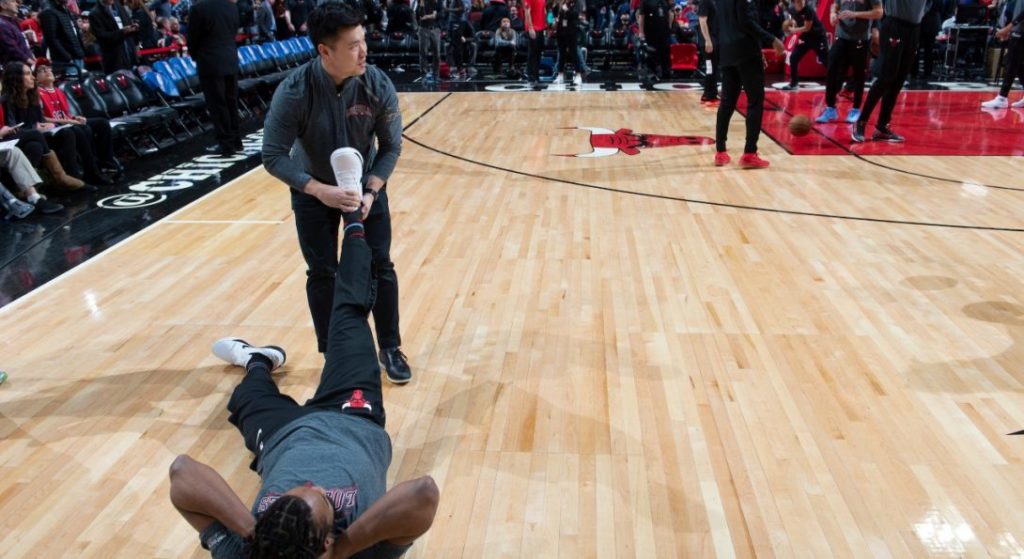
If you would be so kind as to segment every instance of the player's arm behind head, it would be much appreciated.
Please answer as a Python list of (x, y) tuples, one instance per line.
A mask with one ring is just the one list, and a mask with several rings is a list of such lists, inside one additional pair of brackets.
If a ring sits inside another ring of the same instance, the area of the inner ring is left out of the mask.
[(439, 501), (439, 489), (430, 475), (398, 484), (389, 491), (353, 522), (344, 533), (337, 538), (332, 548), (331, 559), (345, 559), (380, 542), (385, 542), (397, 546), (406, 546), (411, 544), (430, 528), (435, 517)]

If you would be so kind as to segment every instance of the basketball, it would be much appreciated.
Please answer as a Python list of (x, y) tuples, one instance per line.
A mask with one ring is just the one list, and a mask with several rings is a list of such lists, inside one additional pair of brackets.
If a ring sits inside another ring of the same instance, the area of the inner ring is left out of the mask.
[(810, 131), (812, 127), (809, 117), (802, 115), (796, 115), (789, 121), (788, 126), (789, 130), (793, 135), (798, 137), (807, 135)]

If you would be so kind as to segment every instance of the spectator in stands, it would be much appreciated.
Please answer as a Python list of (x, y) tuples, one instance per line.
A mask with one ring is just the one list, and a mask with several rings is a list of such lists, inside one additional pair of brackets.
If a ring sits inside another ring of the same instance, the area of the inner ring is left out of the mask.
[(591, 69), (588, 65), (587, 61), (588, 51), (586, 46), (588, 37), (591, 30), (591, 25), (586, 13), (582, 11), (579, 15), (579, 22), (577, 28), (577, 56), (580, 66), (578, 70), (585, 77), (591, 73)]
[(82, 189), (87, 191), (95, 190), (95, 186), (86, 188), (84, 182), (66, 173), (57, 156), (49, 147), (43, 133), (37, 130), (23, 126), (18, 127), (7, 125), (6, 116), (1, 102), (0, 105), (0, 140), (18, 139), (18, 149), (24, 153), (33, 167), (45, 169), (51, 177), (51, 186), (61, 190), (72, 191)]
[(510, 17), (510, 9), (506, 5), (504, 0), (491, 0), (487, 7), (483, 10), (478, 29), (492, 32), (496, 32), (501, 25), (502, 20)]
[(258, 36), (258, 32), (255, 21), (255, 7), (252, 0), (237, 0), (236, 5), (239, 13), (240, 25), (243, 33), (247, 35), (250, 42), (255, 42)]
[(20, 21), (19, 26), (25, 37), (35, 57), (45, 57), (45, 50), (43, 46), (44, 35), (39, 22), (39, 13), (38, 4), (34, 4), (29, 10), (26, 16)]
[(309, 12), (312, 8), (312, 0), (288, 0), (288, 7), (292, 24), (295, 30), (295, 34), (300, 35), (307, 35), (307, 23)]
[(528, 51), (527, 60), (527, 78), (531, 85), (536, 85), (539, 80), (539, 72), (541, 56), (544, 49), (545, 37), (545, 31), (547, 27), (547, 17), (545, 9), (544, 0), (524, 0), (524, 12), (525, 32), (527, 36)]
[(123, 167), (114, 154), (110, 122), (107, 118), (77, 116), (72, 114), (69, 102), (64, 92), (54, 86), (55, 77), (50, 66), (41, 64), (36, 67), (35, 74), (44, 120), (53, 124), (71, 126), (78, 142), (91, 143), (98, 158), (98, 165), (101, 170), (107, 170), (112, 173), (115, 181), (123, 175)]
[(56, 128), (54, 124), (46, 121), (43, 115), (40, 99), (32, 69), (21, 61), (13, 61), (4, 66), (2, 81), (4, 93), (2, 99), (6, 123), (9, 127), (19, 123), (27, 129), (35, 129), (46, 134), (47, 142), (56, 154), (62, 166), (70, 175), (94, 184), (111, 184), (110, 180), (99, 169), (98, 160), (93, 151), (92, 139), (88, 131), (79, 126)]
[(40, 21), (45, 34), (51, 62), (56, 73), (71, 77), (78, 77), (84, 70), (85, 51), (81, 32), (77, 25), (74, 17), (69, 11), (66, 0), (50, 0), (44, 7), (40, 15)]
[(284, 40), (290, 38), (295, 33), (295, 28), (291, 20), (291, 15), (287, 4), (287, 0), (275, 0), (273, 4), (273, 10), (275, 22), (275, 36), (277, 40)]
[(158, 33), (159, 37), (157, 41), (157, 46), (161, 48), (174, 47), (182, 48), (186, 46), (187, 42), (186, 38), (180, 32), (180, 25), (174, 17), (157, 19)]
[(511, 28), (518, 34), (522, 34), (525, 28), (523, 20), (519, 16), (519, 8), (516, 6), (509, 6), (509, 13), (510, 11), (509, 17), (511, 24)]
[(555, 6), (555, 26), (558, 49), (558, 57), (556, 65), (556, 72), (555, 83), (563, 83), (566, 65), (571, 63), (574, 71), (578, 74), (581, 70), (577, 46), (579, 17), (581, 12), (579, 3), (575, 0), (560, 0)]
[(415, 16), (409, 3), (408, 0), (393, 0), (389, 5), (387, 9), (388, 21), (387, 31), (390, 33), (398, 32), (408, 34), (415, 32)]
[(911, 67), (910, 77), (915, 79), (919, 76), (919, 61), (923, 61), (923, 79), (928, 81), (932, 77), (935, 55), (936, 40), (942, 22), (945, 18), (943, 1), (939, 0), (932, 0), (921, 23), (919, 45), (915, 60)]
[(0, 0), (0, 63), (5, 64), (12, 61), (21, 61), (31, 65), (35, 63), (35, 58), (24, 35), (21, 30), (18, 18), (19, 4), (18, 0)]
[(492, 38), (493, 45), (495, 49), (492, 68), (495, 74), (500, 74), (503, 64), (507, 62), (508, 66), (507, 77), (516, 79), (515, 58), (518, 35), (511, 27), (511, 20), (507, 17), (501, 19), (500, 26), (499, 26)]
[(173, 6), (169, 0), (156, 0), (149, 4), (149, 9), (153, 12), (154, 18), (168, 18), (172, 16), (172, 10)]
[(192, 0), (172, 0), (172, 12), (171, 17), (175, 19), (180, 27), (180, 33), (184, 36), (187, 32), (189, 21), (189, 15), (192, 3)]
[[(381, 29), (385, 12), (381, 4), (380, 0), (363, 0), (363, 9), (365, 17), (364, 27), (366, 31), (377, 31)], [(322, 4), (325, 0), (321, 0)]]
[(674, 18), (671, 27), (671, 43), (676, 44), (686, 43), (693, 44), (696, 40), (696, 36), (694, 28), (690, 24), (689, 20), (684, 14), (684, 9), (681, 5), (674, 8)]
[(127, 3), (131, 11), (131, 16), (133, 21), (138, 27), (138, 31), (136, 39), (140, 48), (147, 49), (156, 48), (159, 38), (152, 15), (146, 6), (145, 0), (128, 0)]
[[(81, 33), (81, 37), (86, 60), (94, 58), (101, 58), (101, 53), (99, 44), (91, 28), (91, 24), (88, 18), (89, 12), (86, 11), (78, 16), (77, 24)], [(70, 10), (70, 1), (68, 4)]]
[(475, 44), (474, 40), (475, 36), (472, 27), (466, 19), (455, 19), (449, 29), (450, 51), (450, 63), (452, 74), (452, 79), (456, 79), (455, 71), (458, 71), (457, 79), (467, 79), (469, 68), (472, 64)]
[(1013, 108), (1024, 108), (1024, 96), (1011, 104), (1008, 99), (1015, 79), (1019, 79), (1024, 86), (1024, 0), (1016, 0), (1015, 5), (1003, 7), (1005, 24), (1003, 27), (997, 29), (995, 36), (996, 41), (1004, 41), (1009, 40), (1002, 84), (996, 97), (981, 104), (982, 109), (1003, 109), (1009, 106)]
[(670, 77), (671, 73), (669, 42), (671, 24), (674, 19), (674, 14), (667, 0), (642, 0), (636, 12), (640, 41), (653, 48), (654, 52), (648, 55), (648, 65), (653, 72), (657, 68), (658, 76), (664, 79)]
[(796, 90), (799, 86), (799, 71), (800, 63), (805, 55), (812, 51), (816, 53), (818, 62), (826, 65), (828, 58), (828, 40), (824, 26), (820, 20), (814, 7), (808, 4), (806, 0), (794, 0), (787, 13), (791, 16), (784, 24), (784, 29), (787, 34), (797, 35), (798, 41), (789, 56), (790, 78), (790, 83), (780, 89), (787, 90)]
[(214, 122), (218, 145), (209, 147), (207, 151), (228, 155), (243, 149), (238, 110), (238, 57), (235, 35), (239, 25), (238, 13), (233, 0), (205, 0), (195, 4), (190, 16), (189, 39), (190, 51), (196, 62), (201, 88)]
[[(416, 17), (419, 24), (418, 42), (420, 71), (424, 74), (424, 78), (428, 81), (440, 78), (441, 39), (439, 23), (440, 11), (440, 0), (419, 0), (416, 9)], [(430, 71), (427, 65), (427, 54), (432, 53), (433, 59)]]
[(274, 0), (263, 0), (259, 5), (256, 11), (255, 18), (258, 38), (258, 42), (270, 42), (275, 40), (276, 24), (273, 9)]
[(100, 47), (104, 74), (109, 74), (122, 69), (132, 69), (137, 63), (137, 50), (134, 42), (134, 38), (138, 31), (138, 26), (133, 22), (129, 13), (117, 0), (102, 0), (90, 11), (89, 18), (92, 31), (95, 36)]
[(443, 8), (444, 19), (446, 28), (450, 29), (454, 26), (455, 22), (465, 19), (466, 7), (462, 0), (443, 0), (442, 8)]
[[(29, 207), (16, 203), (22, 201), (10, 199), (11, 193), (4, 188), (0, 187), (3, 191), (4, 205), (9, 207), (14, 218), (20, 219), (25, 217), (35, 209), (44, 214), (50, 214), (59, 212), (64, 209), (63, 205), (48, 200), (37, 191), (42, 184), (42, 179), (33, 167), (23, 152), (15, 146), (0, 150), (0, 167), (11, 177), (14, 187)], [(4, 132), (10, 128), (5, 125), (0, 131), (0, 138), (4, 137)], [(5, 220), (13, 216), (7, 215)]]

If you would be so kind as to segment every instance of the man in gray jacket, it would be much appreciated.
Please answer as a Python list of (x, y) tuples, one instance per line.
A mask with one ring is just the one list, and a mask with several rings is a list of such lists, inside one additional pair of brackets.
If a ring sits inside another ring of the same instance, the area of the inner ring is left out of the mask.
[[(326, 352), (335, 276), (338, 265), (338, 233), (342, 213), (362, 209), (367, 242), (372, 250), (377, 293), (373, 313), (380, 359), (391, 382), (402, 385), (411, 379), (411, 370), (400, 348), (398, 280), (390, 255), (391, 223), (386, 185), (400, 155), (402, 130), (401, 115), (394, 86), (384, 72), (366, 63), (367, 55), (362, 13), (350, 3), (323, 3), (311, 13), (308, 23), (310, 38), (320, 55), (292, 73), (276, 90), (264, 127), (263, 162), (269, 173), (290, 185), (300, 247), (307, 265), (307, 296), (321, 353)], [(359, 150), (363, 163), (363, 195), (337, 188), (330, 160), (332, 151), (345, 146)]]

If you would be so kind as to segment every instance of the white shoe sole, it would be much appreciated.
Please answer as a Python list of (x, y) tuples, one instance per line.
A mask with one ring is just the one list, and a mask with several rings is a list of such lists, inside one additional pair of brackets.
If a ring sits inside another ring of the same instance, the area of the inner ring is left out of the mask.
[[(357, 180), (354, 184), (344, 184), (344, 180), (345, 176), (350, 174), (357, 175), (361, 178), (363, 169), (363, 159), (361, 154), (358, 150), (348, 147), (343, 147), (335, 150), (330, 157), (330, 162), (334, 173), (337, 186), (356, 193), (362, 195), (362, 187), (361, 182)], [(350, 167), (350, 163), (352, 163), (353, 157), (358, 160), (358, 167), (354, 169)]]
[(211, 348), (215, 356), (228, 363), (244, 368), (253, 354), (262, 354), (272, 361), (272, 371), (279, 369), (286, 361), (286, 353), (284, 349), (278, 346), (253, 346), (241, 338), (228, 337), (217, 340)]

